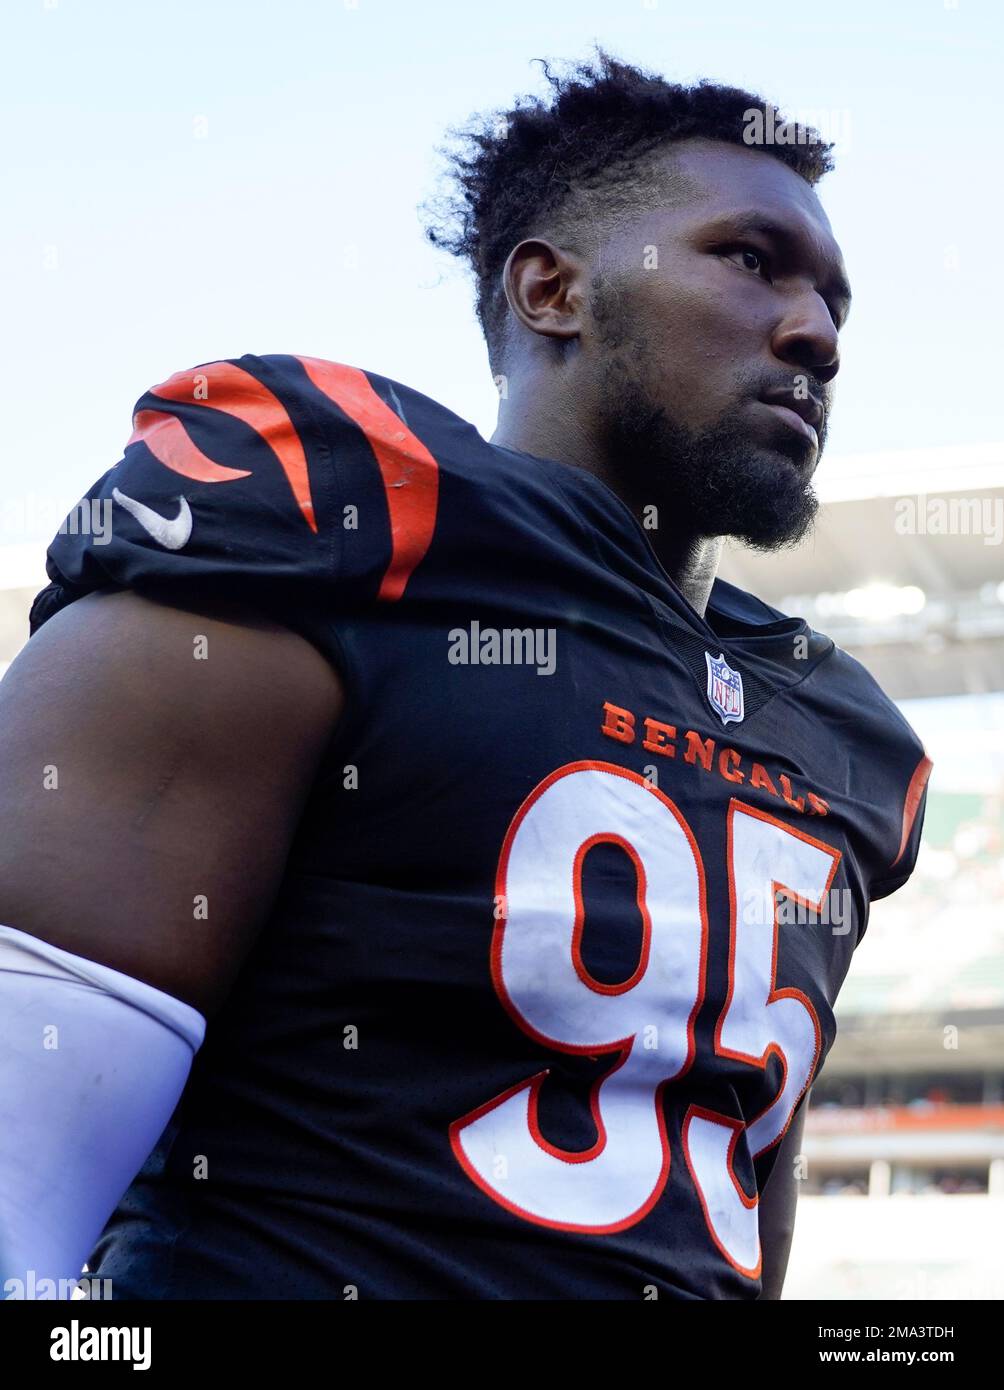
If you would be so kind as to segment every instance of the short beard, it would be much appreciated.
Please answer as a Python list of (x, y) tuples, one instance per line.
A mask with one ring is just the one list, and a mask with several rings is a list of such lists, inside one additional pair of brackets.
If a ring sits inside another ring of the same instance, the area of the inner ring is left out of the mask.
[(755, 550), (770, 552), (799, 543), (809, 532), (820, 505), (811, 485), (798, 436), (792, 435), (792, 463), (752, 441), (731, 411), (703, 432), (694, 432), (672, 418), (646, 388), (619, 350), (610, 356), (600, 418), (601, 438), (610, 469), (607, 480), (635, 510), (655, 502), (659, 509), (659, 525), (687, 537), (733, 536)]

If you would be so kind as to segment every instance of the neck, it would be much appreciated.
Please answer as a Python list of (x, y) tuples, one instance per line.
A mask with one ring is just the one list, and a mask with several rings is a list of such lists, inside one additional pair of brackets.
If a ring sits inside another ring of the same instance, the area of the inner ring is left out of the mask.
[(704, 617), (718, 566), (724, 538), (693, 535), (661, 523), (655, 530), (645, 526), (646, 508), (651, 499), (638, 498), (598, 446), (595, 437), (580, 416), (544, 401), (537, 392), (521, 391), (515, 393), (521, 404), (532, 403), (516, 415), (509, 400), (500, 402), (498, 423), (490, 442), (505, 448), (585, 469), (606, 484), (626, 505), (643, 528), (660, 563), (695, 611)]

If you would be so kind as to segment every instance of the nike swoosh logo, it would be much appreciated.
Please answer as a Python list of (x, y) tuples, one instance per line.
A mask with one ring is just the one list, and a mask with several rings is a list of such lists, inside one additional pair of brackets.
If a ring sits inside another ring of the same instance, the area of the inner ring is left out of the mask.
[(143, 528), (160, 544), (168, 550), (179, 550), (187, 544), (192, 532), (192, 515), (187, 499), (183, 496), (179, 498), (180, 506), (178, 517), (166, 518), (146, 505), (122, 493), (118, 488), (113, 488), (112, 497), (136, 519)]

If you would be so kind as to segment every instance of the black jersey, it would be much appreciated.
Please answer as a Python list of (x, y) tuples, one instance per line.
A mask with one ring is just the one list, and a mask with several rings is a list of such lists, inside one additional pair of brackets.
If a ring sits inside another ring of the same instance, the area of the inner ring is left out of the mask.
[(272, 912), (198, 1055), (172, 1124), (115, 1212), (90, 1262), (121, 1297), (755, 1298), (761, 1289), (757, 1202), (782, 1138), (835, 1038), (833, 1005), (875, 900), (903, 884), (915, 864), (929, 763), (913, 730), (864, 669), (823, 635), (719, 580), (701, 617), (660, 566), (643, 527), (612, 491), (585, 470), (494, 446), (446, 408), (384, 377), (315, 359), (276, 355), (212, 363), (175, 377), (140, 398), (125, 458), (98, 481), (49, 548), (50, 584), (33, 605), (32, 630), (80, 594), (112, 584), (165, 598), (239, 597), (307, 636), (340, 671), (347, 709), (314, 784)]

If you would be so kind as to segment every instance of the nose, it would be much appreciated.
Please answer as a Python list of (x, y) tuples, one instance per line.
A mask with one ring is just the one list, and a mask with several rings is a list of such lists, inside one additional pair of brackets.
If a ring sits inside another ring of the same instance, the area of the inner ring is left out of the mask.
[(823, 384), (832, 381), (839, 369), (839, 337), (837, 328), (824, 301), (815, 291), (811, 291), (792, 304), (773, 332), (771, 345), (774, 355), (781, 361), (810, 372)]

